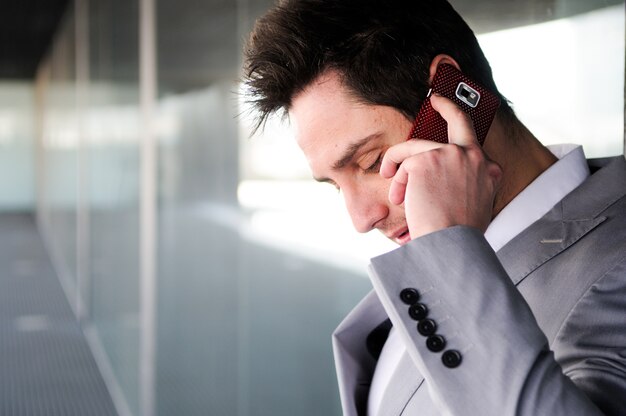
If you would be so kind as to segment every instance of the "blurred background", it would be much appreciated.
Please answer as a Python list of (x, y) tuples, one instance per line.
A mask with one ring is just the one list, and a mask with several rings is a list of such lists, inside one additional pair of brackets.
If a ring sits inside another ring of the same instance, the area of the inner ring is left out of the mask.
[[(365, 272), (369, 257), (394, 247), (377, 235), (356, 235), (343, 209), (341, 197), (331, 186), (314, 183), (290, 135), (289, 121), (270, 120), (263, 133), (250, 137), (250, 112), (240, 94), (241, 47), (256, 18), (271, 6), (271, 0), (32, 0), (4, 3), (0, 23), (0, 246), (5, 253), (0, 256), (0, 345), (0, 415), (69, 414), (278, 416), (341, 415), (330, 342), (331, 331), (371, 287)], [(520, 118), (545, 143), (581, 143), (588, 158), (624, 154), (624, 0), (451, 0), (475, 30), (490, 62), (499, 88), (513, 104)], [(96, 384), (83, 383), (84, 366), (66, 367), (77, 355), (70, 351), (57, 369), (45, 357), (69, 334), (84, 343), (85, 365), (95, 371)], [(95, 388), (105, 399), (93, 399), (90, 412), (52, 393), (60, 378), (72, 381), (62, 393), (71, 397), (71, 388)], [(42, 309), (57, 290), (67, 312), (64, 319)], [(28, 240), (20, 234), (31, 228), (37, 237)], [(18, 300), (39, 293), (32, 303)], [(40, 361), (26, 354), (33, 347)]]

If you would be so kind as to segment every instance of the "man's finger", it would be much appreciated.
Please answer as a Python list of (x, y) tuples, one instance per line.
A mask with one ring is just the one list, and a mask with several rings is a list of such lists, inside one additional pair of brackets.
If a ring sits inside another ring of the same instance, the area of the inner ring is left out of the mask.
[(400, 165), (397, 173), (393, 178), (390, 185), (388, 197), (390, 202), (396, 205), (400, 205), (404, 202), (406, 190), (408, 183), (409, 178), (408, 173), (404, 167), (404, 165)]
[(474, 145), (478, 145), (478, 142), (471, 118), (464, 112), (452, 101), (434, 93), (431, 97), (431, 102), (434, 109), (437, 110), (447, 123), (448, 127), (448, 139), (450, 143), (460, 145), (465, 147)]
[(390, 178), (394, 176), (399, 165), (406, 159), (411, 156), (443, 147), (447, 144), (444, 144), (428, 140), (416, 139), (412, 139), (389, 148), (386, 152), (381, 163), (380, 174), (386, 178)]

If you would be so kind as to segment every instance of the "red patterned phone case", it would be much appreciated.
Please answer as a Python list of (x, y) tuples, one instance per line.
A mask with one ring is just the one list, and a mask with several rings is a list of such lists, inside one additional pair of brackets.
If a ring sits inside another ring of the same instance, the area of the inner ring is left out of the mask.
[(407, 139), (425, 139), (443, 143), (448, 143), (447, 123), (431, 105), (430, 95), (435, 92), (454, 101), (459, 107), (469, 115), (472, 120), (478, 141), (482, 145), (500, 104), (499, 98), (482, 86), (464, 75), (453, 66), (448, 64), (441, 64), (438, 68), (427, 97), (422, 104), (414, 122), (413, 127)]

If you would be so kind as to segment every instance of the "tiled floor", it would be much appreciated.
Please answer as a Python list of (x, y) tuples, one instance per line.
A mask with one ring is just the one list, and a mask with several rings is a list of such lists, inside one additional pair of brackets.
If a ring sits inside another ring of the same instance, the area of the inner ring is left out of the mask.
[(0, 217), (0, 416), (84, 416), (117, 415), (114, 406), (82, 332), (76, 321), (36, 228), (33, 215), (25, 213), (2, 213)]

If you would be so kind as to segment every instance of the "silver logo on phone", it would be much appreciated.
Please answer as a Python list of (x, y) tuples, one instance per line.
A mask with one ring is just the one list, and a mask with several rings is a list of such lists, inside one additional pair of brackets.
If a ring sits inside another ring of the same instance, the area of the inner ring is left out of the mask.
[(456, 92), (456, 97), (468, 105), (473, 108), (477, 106), (480, 99), (480, 93), (465, 83), (464, 82), (460, 82), (457, 87)]

